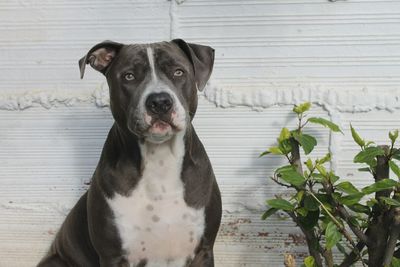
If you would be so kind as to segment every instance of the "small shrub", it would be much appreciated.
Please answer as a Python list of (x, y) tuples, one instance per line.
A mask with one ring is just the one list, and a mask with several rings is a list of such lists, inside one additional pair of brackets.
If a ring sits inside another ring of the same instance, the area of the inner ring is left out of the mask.
[[(400, 266), (400, 248), (397, 248), (400, 231), (400, 184), (398, 180), (400, 176), (400, 169), (395, 161), (400, 159), (400, 150), (394, 147), (399, 134), (397, 130), (389, 133), (390, 145), (379, 146), (360, 137), (356, 131), (351, 125), (351, 135), (360, 148), (360, 152), (354, 157), (354, 162), (365, 165), (358, 171), (371, 173), (371, 184), (362, 188), (358, 188), (349, 181), (343, 181), (331, 170), (326, 167), (331, 158), (329, 153), (322, 158), (301, 160), (300, 146), (303, 150), (305, 155), (311, 154), (318, 141), (311, 135), (304, 133), (305, 126), (310, 123), (317, 124), (327, 127), (336, 134), (343, 133), (337, 125), (326, 119), (313, 117), (307, 119), (306, 113), (311, 107), (311, 103), (304, 103), (293, 108), (298, 117), (298, 125), (293, 131), (283, 127), (277, 140), (277, 146), (271, 147), (259, 156), (271, 154), (282, 156), (287, 159), (288, 165), (277, 168), (271, 178), (275, 183), (292, 190), (288, 198), (277, 195), (274, 199), (265, 201), (269, 207), (262, 216), (264, 220), (279, 210), (284, 211), (296, 224), (304, 234), (310, 256), (306, 257), (302, 266), (310, 267), (335, 266), (346, 267), (358, 262), (363, 266), (380, 267), (386, 266), (395, 267)], [(334, 249), (343, 254), (343, 259), (336, 263), (332, 251)], [(389, 168), (397, 176), (396, 180), (389, 178)]]

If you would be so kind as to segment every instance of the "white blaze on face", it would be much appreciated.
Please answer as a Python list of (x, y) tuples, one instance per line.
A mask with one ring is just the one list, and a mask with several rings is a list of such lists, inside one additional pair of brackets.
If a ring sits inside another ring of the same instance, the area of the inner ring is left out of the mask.
[(159, 129), (158, 125), (164, 124), (155, 122), (152, 126), (152, 116), (147, 111), (145, 105), (146, 100), (149, 95), (153, 93), (158, 93), (165, 92), (169, 94), (173, 99), (174, 104), (172, 109), (171, 116), (171, 121), (174, 127), (175, 128), (182, 131), (186, 128), (186, 114), (185, 110), (174, 91), (157, 76), (154, 57), (154, 51), (149, 45), (146, 49), (148, 59), (151, 73), (151, 79), (146, 88), (144, 92), (140, 101), (139, 111), (143, 116), (143, 120), (145, 124), (150, 126), (148, 140), (156, 142), (154, 143), (159, 143), (169, 139), (173, 134), (171, 126), (164, 129)]
[(157, 78), (155, 70), (154, 59), (153, 51), (152, 51), (151, 47), (147, 47), (147, 54), (149, 61), (150, 66), (152, 74), (152, 80), (156, 82), (157, 82), (158, 79)]

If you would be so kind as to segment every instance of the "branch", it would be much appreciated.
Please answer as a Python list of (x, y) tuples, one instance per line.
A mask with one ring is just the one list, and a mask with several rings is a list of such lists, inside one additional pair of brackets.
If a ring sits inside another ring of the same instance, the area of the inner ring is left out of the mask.
[(310, 255), (314, 257), (315, 262), (318, 267), (323, 267), (323, 264), (321, 256), (319, 249), (320, 248), (318, 239), (314, 231), (313, 230), (309, 230), (305, 228), (302, 226), (294, 212), (287, 212), (294, 222), (299, 226), (305, 237), (308, 248)]
[[(387, 215), (391, 215), (387, 212), (381, 207), (375, 204), (372, 212), (373, 216), (368, 226), (368, 237), (369, 243), (367, 244), (368, 248), (368, 261), (370, 266), (383, 266), (382, 261), (387, 253), (386, 250), (387, 242), (389, 235), (389, 230), (392, 219)], [(390, 177), (389, 176), (388, 153), (389, 147), (387, 146), (379, 146), (385, 151), (385, 155), (375, 157), (377, 158), (377, 164), (374, 176), (375, 182), (385, 179)], [(375, 198), (378, 199), (381, 197), (389, 197), (392, 189), (380, 191), (375, 193)]]
[(359, 260), (359, 252), (363, 250), (366, 244), (361, 241), (360, 240), (357, 244), (355, 249), (353, 249), (351, 253), (347, 255), (345, 259), (343, 261), (339, 266), (340, 267), (349, 267)]
[(283, 186), (289, 188), (293, 188), (293, 186), (286, 184), (285, 184), (281, 182), (275, 177), (270, 177), (274, 182), (281, 186)]
[[(314, 257), (315, 262), (318, 267), (323, 267), (323, 262), (321, 256), (322, 253), (320, 251), (319, 240), (315, 233), (313, 229), (310, 230), (305, 228), (302, 226), (294, 212), (288, 212), (289, 215), (296, 224), (298, 225), (305, 236), (308, 248), (310, 255)], [(299, 148), (299, 144), (292, 136), (289, 140), (291, 145), (291, 159), (290, 164), (295, 167), (297, 172), (302, 175), (303, 175), (300, 153)]]
[[(332, 203), (335, 207), (341, 218), (345, 220), (347, 224), (356, 236), (362, 240), (366, 241), (368, 240), (367, 236), (363, 233), (361, 229), (353, 225), (350, 221), (350, 215), (345, 208), (332, 197), (333, 191), (332, 186), (329, 181), (329, 184), (325, 183), (322, 183), (323, 188), (329, 196)], [(339, 230), (351, 245), (353, 247), (353, 251), (356, 256), (355, 260), (360, 259), (363, 266), (365, 265), (362, 259), (362, 255), (361, 254), (349, 233), (348, 233), (343, 225), (326, 209), (322, 202), (314, 196), (313, 196), (316, 200), (321, 206), (332, 220), (338, 228)]]
[(400, 231), (400, 208), (397, 208), (393, 210), (394, 214), (393, 218), (393, 222), (391, 226), (391, 228), (389, 232), (389, 238), (386, 249), (385, 256), (384, 254), (383, 266), (386, 266), (390, 264), (394, 253), (397, 241), (399, 237)]
[(324, 253), (323, 254), (324, 260), (325, 258), (325, 263), (327, 267), (333, 267), (334, 265), (332, 250), (333, 249), (325, 249)]
[(362, 257), (360, 251), (358, 250), (357, 249), (356, 245), (353, 240), (349, 233), (347, 232), (345, 228), (329, 211), (323, 204), (313, 193), (309, 192), (312, 197), (318, 202), (327, 214), (331, 219), (332, 221), (337, 227), (342, 234), (344, 236), (354, 249), (358, 256), (361, 260), (362, 265), (365, 266), (363, 260), (362, 262)]
[[(389, 178), (389, 160), (387, 155), (389, 152), (389, 148), (387, 145), (378, 146), (381, 148), (385, 151), (385, 155), (379, 156), (376, 157), (377, 161), (377, 165), (375, 170), (375, 174), (374, 176), (375, 182), (377, 182), (383, 179)], [(392, 190), (388, 189), (389, 190), (384, 190), (376, 192), (375, 197), (377, 200), (381, 197), (389, 197)]]
[(356, 237), (365, 244), (368, 244), (368, 238), (361, 229), (357, 226), (353, 224), (352, 224), (350, 220), (351, 216), (346, 209), (341, 205), (339, 204), (335, 207), (337, 207), (337, 211), (342, 219), (345, 220)]
[(333, 193), (333, 189), (331, 185), (327, 185), (326, 183), (322, 183), (324, 189), (329, 196), (330, 196), (330, 200), (341, 218), (345, 221), (357, 238), (362, 241), (366, 244), (368, 244), (368, 238), (364, 233), (359, 227), (354, 225), (350, 220), (351, 216), (348, 212), (344, 206), (339, 203), (332, 197), (331, 196)]
[(299, 147), (299, 143), (292, 137), (289, 139), (291, 146), (292, 150), (291, 151), (291, 164), (295, 167), (297, 172), (302, 175), (303, 175), (302, 165), (300, 155)]

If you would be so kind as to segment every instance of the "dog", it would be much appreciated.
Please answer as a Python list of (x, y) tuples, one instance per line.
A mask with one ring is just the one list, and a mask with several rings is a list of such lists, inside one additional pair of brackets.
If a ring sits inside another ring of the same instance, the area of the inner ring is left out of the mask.
[(97, 44), (79, 61), (80, 73), (83, 79), (86, 63), (105, 75), (109, 86), (111, 111), (115, 121), (108, 134), (88, 191), (82, 196), (67, 216), (55, 238), (48, 253), (37, 266), (42, 267), (131, 267), (165, 267), (205, 267), (214, 266), (213, 248), (221, 218), (221, 195), (208, 157), (191, 123), (196, 111), (198, 102), (197, 91), (204, 88), (212, 72), (214, 60), (214, 50), (210, 47), (186, 42), (180, 38), (171, 41), (147, 44), (125, 44), (109, 41)]

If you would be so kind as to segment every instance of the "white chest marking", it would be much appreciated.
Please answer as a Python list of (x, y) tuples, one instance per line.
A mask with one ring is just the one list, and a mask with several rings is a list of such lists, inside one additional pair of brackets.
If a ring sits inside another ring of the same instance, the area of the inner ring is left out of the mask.
[(184, 145), (182, 135), (178, 134), (171, 141), (159, 145), (148, 143), (141, 146), (141, 151), (145, 166), (143, 176), (133, 191), (128, 197), (117, 194), (112, 199), (108, 199), (108, 203), (115, 214), (115, 223), (121, 238), (122, 246), (132, 267), (137, 265), (141, 260), (146, 259), (147, 263), (146, 267), (166, 266), (183, 267), (188, 257), (193, 257), (194, 251), (204, 232), (204, 209), (195, 209), (188, 206), (184, 200), (184, 186), (181, 180), (181, 168), (184, 152)]

